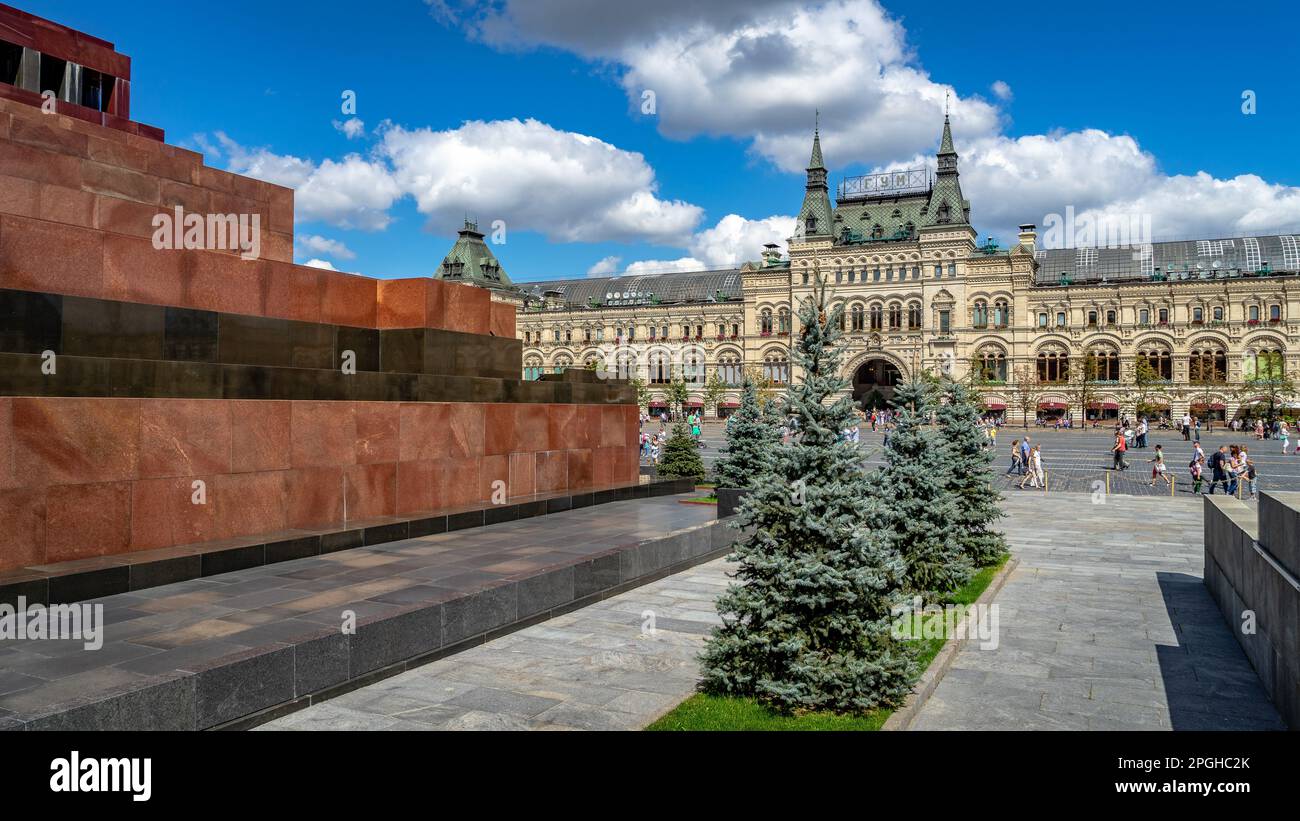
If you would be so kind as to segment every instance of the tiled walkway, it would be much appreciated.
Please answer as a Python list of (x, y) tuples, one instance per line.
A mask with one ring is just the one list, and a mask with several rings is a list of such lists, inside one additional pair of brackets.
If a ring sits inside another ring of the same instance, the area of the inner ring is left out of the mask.
[(1005, 529), (1020, 563), (997, 597), (1002, 638), (997, 649), (982, 650), (973, 642), (963, 649), (913, 724), (913, 729), (1187, 729), (1284, 729), (1256, 676), (1203, 585), (1202, 500), (1111, 496), (1097, 506), (1084, 494), (1007, 495)]
[(718, 621), (713, 601), (727, 583), (725, 559), (718, 559), (595, 604), (280, 718), (258, 729), (277, 730), (487, 730), (554, 729), (622, 730), (643, 727), (690, 695), (695, 687), (698, 654), (705, 634)]
[[(1085, 494), (1026, 494), (1007, 497), (1003, 525), (1021, 562), (999, 595), (1001, 641), (997, 650), (964, 649), (916, 720), (916, 729), (1280, 729), (1281, 722), (1201, 583), (1201, 501), (1187, 499), (1112, 497), (1095, 506)], [(268, 729), (629, 729), (643, 726), (692, 693), (697, 669), (695, 659), (709, 626), (717, 621), (712, 602), (726, 583), (726, 561), (717, 560), (266, 724)], [(656, 634), (641, 632), (647, 610), (655, 615)]]
[(716, 518), (712, 507), (679, 504), (675, 495), (656, 498), (611, 503), (507, 523), (320, 555), (109, 597), (92, 602), (104, 605), (104, 644), (100, 650), (85, 651), (81, 641), (30, 641), (14, 639), (0, 642), (0, 720), (45, 715), (58, 705), (85, 703), (109, 691), (137, 688), (178, 671), (193, 671), (245, 651), (293, 641), (300, 636), (342, 626), (344, 611), (352, 611), (360, 621), (402, 611), (412, 605), (441, 602), (598, 555), (620, 545), (635, 543)]

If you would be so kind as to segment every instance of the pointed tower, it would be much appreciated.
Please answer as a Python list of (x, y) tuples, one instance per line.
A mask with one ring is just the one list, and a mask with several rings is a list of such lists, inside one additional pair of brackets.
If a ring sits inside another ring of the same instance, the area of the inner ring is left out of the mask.
[(827, 171), (824, 165), (819, 136), (819, 123), (815, 128), (812, 151), (807, 172), (805, 197), (799, 213), (795, 236), (814, 237), (826, 237), (832, 235), (832, 209), (828, 194)]
[(458, 233), (458, 238), (438, 269), (435, 278), (472, 284), (499, 291), (512, 291), (517, 290), (484, 240), (484, 234), (478, 230), (477, 223), (466, 218), (464, 226)]
[(937, 171), (927, 213), (927, 225), (969, 225), (969, 202), (963, 198), (958, 177), (958, 155), (954, 147), (949, 117), (945, 114), (941, 143), (937, 156)]

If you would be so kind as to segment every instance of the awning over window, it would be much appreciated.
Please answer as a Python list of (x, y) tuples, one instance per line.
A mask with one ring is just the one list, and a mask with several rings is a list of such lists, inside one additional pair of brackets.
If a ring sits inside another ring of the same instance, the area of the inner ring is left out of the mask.
[(1046, 402), (1039, 402), (1037, 407), (1041, 410), (1062, 410), (1066, 409), (1066, 403), (1061, 402), (1044, 401)]
[(1118, 403), (1112, 402), (1090, 402), (1088, 406), (1091, 409), (1118, 410), (1119, 406)]
[(1190, 407), (1194, 410), (1203, 410), (1208, 409), (1217, 411), (1226, 409), (1224, 403), (1212, 403), (1208, 405), (1201, 403), (1193, 403)]
[(993, 411), (999, 411), (1006, 410), (1007, 406), (1005, 403), (991, 402), (986, 404), (986, 409)]
[(724, 408), (740, 408), (740, 403), (736, 402), (720, 402), (717, 407)]
[(662, 400), (654, 400), (648, 403), (648, 407), (657, 408), (667, 408), (667, 403)]
[(702, 402), (696, 401), (687, 401), (683, 403), (683, 407), (690, 408), (703, 408)]

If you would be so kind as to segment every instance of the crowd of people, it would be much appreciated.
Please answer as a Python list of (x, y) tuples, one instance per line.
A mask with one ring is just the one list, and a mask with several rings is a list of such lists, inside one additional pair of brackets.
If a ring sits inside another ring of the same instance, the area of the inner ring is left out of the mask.
[[(643, 411), (640, 415), (640, 428), (639, 439), (641, 460), (658, 465), (663, 451), (663, 447), (670, 434), (669, 426), (672, 419), (667, 411), (660, 411), (652, 415)], [(703, 415), (701, 410), (696, 409), (687, 412), (681, 418), (699, 448), (705, 447), (702, 433)], [(657, 420), (659, 428), (653, 433), (650, 429)]]
[[(1201, 444), (1201, 420), (1187, 414), (1173, 425), (1193, 447), (1188, 469), (1193, 492), (1214, 494), (1218, 488), (1231, 495), (1246, 494), (1252, 499), (1258, 498), (1258, 468), (1245, 445), (1223, 444), (1207, 456)], [(1005, 475), (1018, 478), (1017, 488), (1045, 488), (1046, 480), (1042, 447), (1027, 435), (1012, 441), (1009, 467)], [(1111, 470), (1118, 472), (1130, 470), (1130, 451), (1147, 449), (1151, 422), (1146, 416), (1133, 420), (1123, 416), (1115, 426)], [(1237, 421), (1224, 427), (1240, 433), (1253, 433), (1257, 441), (1271, 439), (1280, 442), (1282, 453), (1300, 455), (1300, 436), (1293, 450), (1291, 443), (1292, 430), (1285, 419), (1270, 423), (1261, 420)], [(657, 465), (669, 434), (670, 417), (665, 411), (655, 415), (641, 414), (641, 458)], [(895, 414), (887, 409), (860, 413), (860, 422), (840, 432), (846, 442), (860, 443), (861, 426), (870, 425), (870, 430), (883, 434), (885, 446), (895, 425)], [(1157, 443), (1146, 461), (1150, 466), (1149, 487), (1161, 482), (1172, 488), (1175, 482), (1163, 446)], [(1004, 422), (1001, 418), (989, 414), (977, 423), (988, 439), (988, 448), (996, 449), (997, 433)], [(697, 410), (687, 412), (683, 418), (700, 447), (704, 447), (702, 436), (702, 414)], [(798, 431), (797, 419), (790, 417), (783, 422), (780, 432), (782, 442), (788, 444)], [(657, 420), (658, 431), (649, 430)], [(1209, 422), (1203, 430), (1210, 432)], [(1162, 429), (1171, 426), (1162, 422)]]

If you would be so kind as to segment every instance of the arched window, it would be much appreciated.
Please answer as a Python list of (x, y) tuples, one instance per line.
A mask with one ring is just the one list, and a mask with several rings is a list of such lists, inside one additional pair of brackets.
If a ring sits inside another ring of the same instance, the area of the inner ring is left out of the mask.
[(1150, 368), (1149, 372), (1152, 377), (1167, 381), (1172, 380), (1172, 360), (1170, 351), (1166, 348), (1153, 345), (1138, 351), (1136, 359), (1140, 362), (1145, 362)]
[(889, 328), (892, 330), (897, 330), (901, 328), (902, 324), (902, 308), (900, 304), (896, 303), (892, 303), (889, 307)]
[(1048, 383), (1059, 383), (1068, 381), (1069, 371), (1069, 355), (1063, 351), (1055, 350), (1048, 350), (1039, 353), (1037, 357), (1037, 363), (1038, 381)]
[(1004, 300), (998, 300), (994, 303), (993, 312), (993, 324), (995, 328), (1003, 329), (1007, 328), (1010, 322), (1009, 304)]
[(988, 325), (988, 311), (987, 302), (980, 300), (974, 303), (972, 314), (972, 327), (977, 328), (986, 328)]
[(739, 386), (743, 379), (743, 365), (737, 356), (730, 354), (723, 354), (718, 361), (717, 372), (723, 383), (729, 386)]
[(1226, 352), (1213, 346), (1195, 348), (1191, 352), (1189, 358), (1189, 381), (1196, 384), (1219, 383), (1226, 381), (1227, 369)]
[(921, 327), (922, 313), (921, 304), (918, 302), (911, 302), (908, 307), (908, 330), (919, 330)]
[(535, 380), (539, 378), (544, 371), (542, 364), (542, 360), (538, 357), (530, 357), (525, 361), (524, 374), (524, 380)]
[(706, 380), (706, 368), (702, 354), (691, 350), (684, 355), (682, 373), (684, 382), (694, 385), (703, 385)]
[(1221, 306), (1217, 306), (1212, 309), (1212, 320), (1218, 322), (1223, 321), (1224, 317), (1224, 310)]
[(1197, 323), (1202, 323), (1204, 320), (1204, 309), (1199, 306), (1192, 308), (1192, 322)]
[(563, 355), (556, 358), (554, 368), (555, 373), (561, 373), (566, 369), (572, 367), (573, 363), (572, 359)]
[(993, 345), (988, 345), (980, 349), (976, 356), (975, 366), (980, 370), (977, 375), (980, 381), (987, 382), (1007, 382), (1007, 360), (1005, 351)]
[(1285, 378), (1285, 362), (1283, 353), (1277, 346), (1267, 346), (1261, 349), (1251, 349), (1247, 351), (1244, 365), (1245, 377), (1261, 380), (1279, 380)]
[(870, 330), (879, 332), (878, 331), (882, 330), (883, 313), (881, 304), (875, 304), (870, 307)]
[(617, 378), (623, 380), (630, 380), (636, 378), (636, 356), (632, 351), (624, 349), (619, 351), (616, 357), (616, 366)]
[(663, 352), (655, 352), (650, 355), (649, 366), (649, 370), (650, 382), (656, 384), (666, 384), (671, 382), (671, 362), (667, 354)]
[(859, 304), (853, 306), (851, 311), (852, 319), (852, 323), (851, 327), (854, 332), (860, 332), (864, 330), (865, 316), (863, 306)]
[(776, 384), (787, 384), (789, 380), (789, 363), (784, 354), (777, 353), (766, 356), (763, 361), (762, 374), (764, 379)]
[(779, 333), (788, 334), (791, 329), (791, 316), (788, 308), (781, 308), (778, 313)]
[(1113, 348), (1098, 346), (1089, 350), (1087, 360), (1087, 379), (1091, 381), (1105, 381), (1118, 382), (1120, 378), (1120, 364), (1118, 352)]
[(770, 336), (773, 331), (772, 313), (770, 309), (765, 309), (761, 312), (760, 321), (760, 334), (766, 336)]

